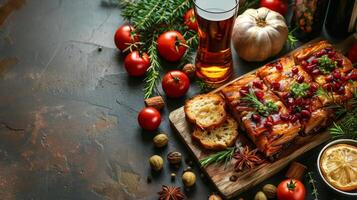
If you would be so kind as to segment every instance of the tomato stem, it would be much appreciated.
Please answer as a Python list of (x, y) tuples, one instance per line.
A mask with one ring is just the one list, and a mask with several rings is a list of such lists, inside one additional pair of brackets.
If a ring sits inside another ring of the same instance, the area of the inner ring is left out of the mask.
[(179, 83), (180, 79), (179, 77), (171, 75), (173, 74), (171, 73), (169, 73), (172, 79), (177, 83)]
[(293, 190), (291, 191), (295, 190), (296, 186), (296, 182), (295, 182), (291, 179), (289, 183), (287, 183), (287, 186), (288, 190)]
[(190, 47), (186, 44), (181, 42), (179, 38), (176, 36), (175, 44), (175, 48), (178, 53), (179, 51), (179, 49), (177, 49), (181, 46), (185, 46), (184, 47), (188, 48)]

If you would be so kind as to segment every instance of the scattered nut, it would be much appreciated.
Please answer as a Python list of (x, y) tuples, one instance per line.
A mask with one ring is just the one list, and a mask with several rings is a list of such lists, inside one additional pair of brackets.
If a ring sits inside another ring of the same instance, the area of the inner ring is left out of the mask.
[(163, 161), (162, 157), (157, 155), (154, 155), (150, 157), (149, 161), (151, 168), (155, 171), (160, 171), (163, 167)]
[(196, 175), (191, 171), (187, 171), (183, 173), (182, 178), (183, 183), (186, 187), (190, 187), (194, 185), (196, 181)]
[(209, 200), (222, 200), (222, 198), (218, 195), (213, 193), (213, 194), (210, 195), (208, 199)]
[(185, 65), (182, 70), (189, 78), (193, 78), (195, 75), (196, 69), (194, 64), (189, 63)]
[(265, 194), (261, 191), (260, 191), (255, 195), (254, 200), (267, 200), (267, 198)]
[(153, 140), (154, 146), (160, 148), (166, 146), (168, 143), (168, 136), (166, 134), (162, 133), (161, 133), (157, 135), (153, 138)]
[(176, 151), (172, 152), (171, 152), (167, 155), (167, 159), (169, 163), (175, 165), (173, 164), (177, 164), (181, 163), (182, 157), (181, 153)]
[(266, 196), (270, 199), (274, 198), (276, 197), (276, 193), (277, 187), (271, 184), (267, 184), (263, 186), (263, 191)]

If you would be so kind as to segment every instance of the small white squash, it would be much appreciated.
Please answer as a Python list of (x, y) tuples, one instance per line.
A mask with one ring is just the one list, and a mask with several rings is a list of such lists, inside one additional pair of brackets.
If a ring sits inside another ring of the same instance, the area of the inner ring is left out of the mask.
[(258, 9), (250, 9), (246, 10), (243, 14), (239, 15), (235, 22), (233, 30), (232, 37), (233, 44), (239, 56), (245, 60), (250, 61), (262, 61), (266, 59), (271, 56), (278, 54), (281, 50), (287, 39), (288, 33), (288, 28), (286, 24), (283, 16), (276, 12), (263, 7)]

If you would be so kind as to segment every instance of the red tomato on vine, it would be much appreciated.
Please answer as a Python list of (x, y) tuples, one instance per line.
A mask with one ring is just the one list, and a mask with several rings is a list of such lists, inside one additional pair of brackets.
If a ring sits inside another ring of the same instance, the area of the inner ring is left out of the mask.
[(114, 39), (115, 44), (119, 50), (123, 52), (124, 50), (130, 46), (130, 44), (134, 44), (134, 43), (139, 41), (139, 37), (135, 32), (135, 28), (130, 25), (121, 25), (117, 30), (115, 34)]
[(305, 198), (306, 191), (304, 186), (303, 183), (298, 180), (292, 179), (286, 179), (279, 184), (277, 188), (277, 199), (280, 200), (304, 200)]
[(189, 9), (185, 14), (184, 17), (184, 22), (185, 24), (188, 28), (197, 32), (198, 30), (198, 24), (195, 16), (194, 11), (193, 9)]
[(163, 77), (162, 82), (162, 87), (164, 91), (167, 96), (173, 98), (177, 98), (182, 96), (186, 94), (189, 88), (190, 82), (190, 81), (187, 75), (181, 71), (177, 70), (174, 70), (169, 72)]
[(138, 51), (134, 51), (130, 53), (125, 57), (124, 64), (126, 70), (130, 76), (140, 76), (144, 75), (147, 69), (149, 68), (150, 64), (150, 60), (149, 56), (145, 53), (141, 53)]
[(182, 58), (186, 51), (188, 47), (184, 38), (179, 32), (175, 31), (167, 31), (160, 35), (158, 39), (157, 40), (157, 48), (159, 53), (165, 60), (173, 62), (179, 61)]

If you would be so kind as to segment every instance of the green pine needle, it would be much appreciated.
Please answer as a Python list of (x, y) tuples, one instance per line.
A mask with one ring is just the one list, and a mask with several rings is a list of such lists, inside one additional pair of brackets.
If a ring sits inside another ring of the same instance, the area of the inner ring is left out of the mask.
[(150, 48), (149, 46), (148, 52), (151, 62), (151, 64), (147, 71), (147, 75), (144, 81), (145, 81), (144, 94), (145, 92), (144, 98), (148, 98), (152, 96), (156, 88), (157, 83), (160, 76), (161, 65), (159, 60), (158, 57), (158, 52), (156, 46), (157, 46), (154, 35), (152, 41)]

